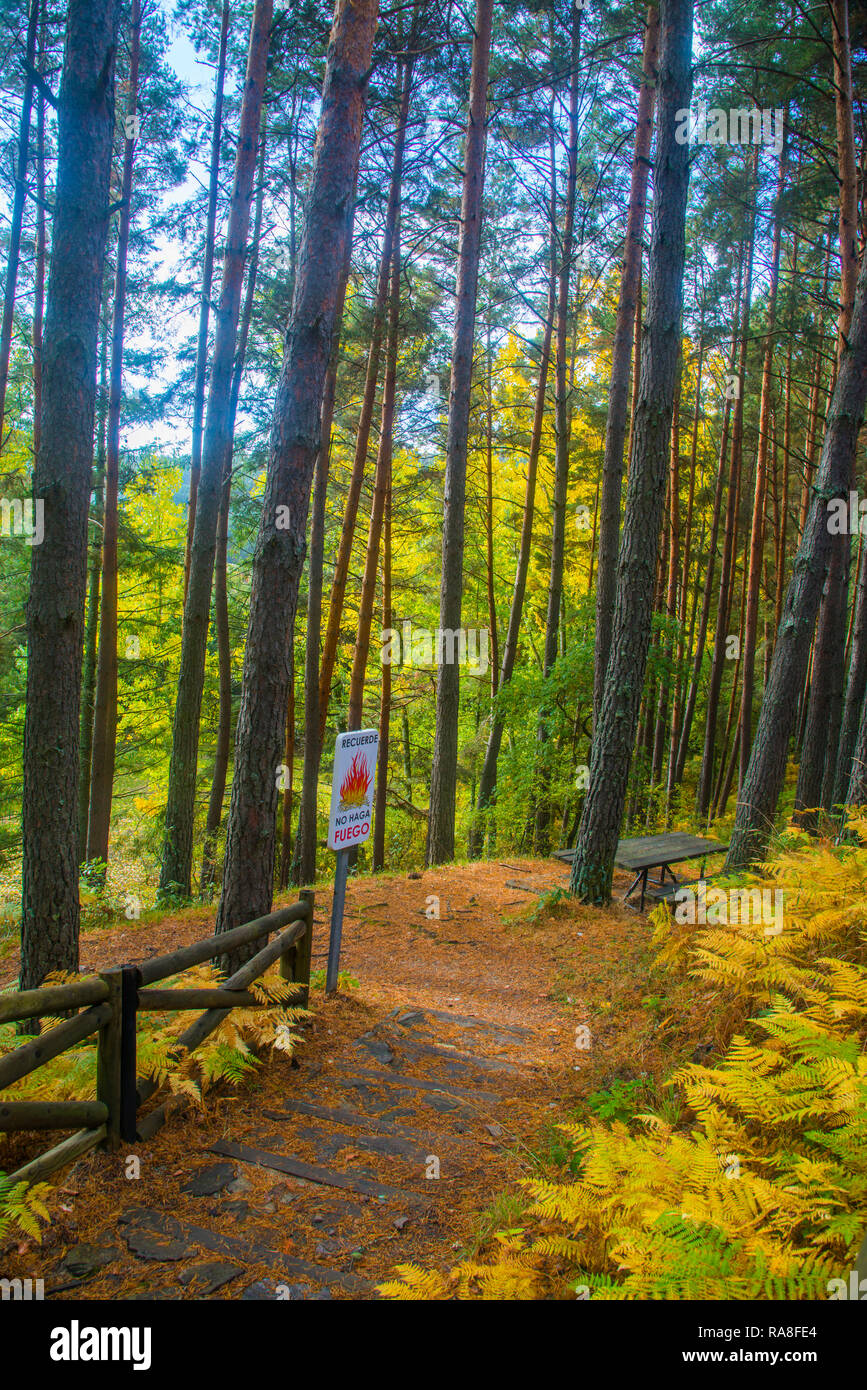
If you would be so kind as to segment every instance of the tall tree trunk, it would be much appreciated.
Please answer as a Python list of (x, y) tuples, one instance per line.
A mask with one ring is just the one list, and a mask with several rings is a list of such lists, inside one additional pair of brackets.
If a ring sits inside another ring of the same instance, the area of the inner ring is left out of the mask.
[[(407, 125), (411, 93), (412, 63), (403, 64), (400, 106), (395, 136), (390, 188), (383, 235), (364, 391), (357, 432), (352, 471), (344, 511), (344, 516), (332, 583), (319, 679), (319, 754), (324, 738), (333, 674), (336, 662), (346, 585), (349, 573), (359, 503), (365, 470), (378, 378), (382, 339), (385, 323), (395, 227), (400, 198)], [(415, 25), (413, 25), (410, 47), (414, 43)]]
[[(802, 828), (812, 831), (818, 825), (818, 810), (824, 805), (823, 785), (827, 753), (832, 751), (836, 763), (842, 706), (846, 631), (848, 611), (848, 581), (850, 554), (850, 537), (846, 534), (833, 536), (830, 559), (822, 597), (814, 643), (808, 706), (795, 797), (795, 819)], [(829, 805), (833, 788), (828, 788)]]
[[(733, 412), (728, 488), (717, 612), (707, 698), (704, 746), (696, 799), (696, 811), (702, 821), (709, 815), (712, 794), (718, 711), (726, 653), (727, 614), (730, 605), (732, 577), (736, 550), (737, 510), (740, 482), (745, 380), (749, 337), (756, 219), (753, 205), (747, 242), (747, 256), (741, 317), (741, 342), (736, 382), (737, 392)], [(757, 153), (753, 158), (753, 171), (748, 183), (747, 202), (756, 186)]]
[(91, 513), (91, 532), (80, 711), (79, 800), (79, 858), (81, 863), (86, 862), (90, 795), (91, 767), (95, 697), (102, 561), (102, 542), (104, 522), (108, 397), (108, 323), (104, 321), (101, 330), (99, 385), (96, 413), (96, 452), (93, 503)]
[[(469, 98), (469, 113), (465, 144), (463, 186), (455, 300), (456, 306), (451, 359), (452, 366), (447, 430), (441, 591), (438, 623), (442, 632), (457, 632), (461, 623), (466, 475), (475, 319), (485, 171), (487, 85), (491, 43), (493, 0), (476, 0)], [(430, 805), (426, 855), (428, 865), (449, 861), (453, 858), (459, 722), (460, 672), (456, 661), (441, 660), (438, 668), (435, 731), (431, 776)]]
[(254, 223), (244, 299), (232, 378), (227, 450), (222, 484), (216, 541), (214, 581), (214, 616), (218, 653), (219, 703), (218, 726), (213, 773), (206, 822), (200, 888), (202, 899), (210, 900), (216, 872), (216, 846), (222, 815), (231, 743), (232, 709), (231, 646), (228, 609), (228, 532), (231, 496), (234, 433), (241, 384), (243, 376), (257, 280), (264, 198), (267, 113), (264, 113), (260, 138)]
[[(818, 316), (818, 330), (804, 450), (805, 463), (799, 519), (798, 538), (800, 543), (806, 522), (810, 500), (819, 430), (819, 420), (825, 358), (821, 309)], [(831, 232), (827, 235), (822, 286), (819, 302), (823, 306), (827, 300), (830, 268)], [(828, 391), (829, 399), (833, 386), (833, 380)]]
[(295, 645), (293, 628), (288, 644), (289, 670), (288, 695), (283, 759), (287, 772), (281, 803), (280, 850), (280, 889), (285, 890), (288, 886), (292, 864), (293, 847), (292, 826), (292, 816), (294, 796), (295, 728)]
[(685, 250), (685, 218), (689, 171), (689, 146), (676, 141), (677, 113), (690, 105), (692, 87), (693, 0), (660, 0), (659, 107), (647, 313), (644, 328), (638, 404), (634, 426), (611, 647), (599, 720), (593, 739), (589, 786), (581, 821), (571, 875), (571, 889), (585, 902), (606, 903), (610, 897), (614, 858), (620, 832), (650, 640), (654, 578), (657, 565), (675, 387), (680, 360)]
[[(391, 502), (394, 411), (400, 301), (400, 228), (396, 229), (389, 331), (388, 362), (384, 393), (383, 418), (380, 452), (387, 454), (384, 460), (385, 486), (383, 530), (382, 581), (382, 628), (388, 631), (392, 626), (392, 572)], [(374, 872), (384, 870), (392, 680), (390, 662), (383, 660), (381, 666), (381, 683), (378, 756), (375, 798), (372, 867)], [(390, 396), (390, 409), (386, 417), (385, 402)]]
[[(849, 612), (849, 581), (851, 565), (851, 552), (848, 545), (843, 548), (841, 558), (842, 575), (837, 584), (836, 624), (832, 630), (832, 657), (828, 678), (828, 719), (824, 731), (823, 764), (821, 788), (821, 805), (826, 812), (831, 811), (842, 723), (846, 685), (846, 641)], [(828, 573), (830, 578), (834, 567), (833, 561)]]
[(395, 223), (385, 379), (383, 389), (379, 443), (364, 568), (362, 577), (357, 630), (350, 681), (347, 729), (360, 729), (363, 721), (363, 697), (373, 615), (378, 561), (385, 506), (391, 471), (399, 324), (400, 282), (400, 212), (399, 207)]
[(272, 902), (277, 796), (275, 771), (281, 760), (289, 678), (288, 650), (303, 563), (310, 488), (320, 440), (323, 392), (330, 355), (340, 281), (350, 229), (368, 76), (378, 11), (376, 0), (338, 0), (328, 53), (313, 164), (284, 355), (275, 402), (262, 518), (253, 559), (251, 596), (222, 893), (216, 929), (219, 933), (268, 911)]
[[(795, 802), (800, 822), (807, 830), (816, 827), (818, 806), (830, 809), (842, 710), (851, 543), (848, 535), (842, 532), (832, 536), (832, 550), (816, 633), (808, 711)], [(858, 268), (858, 192), (854, 138), (848, 0), (830, 0), (839, 188), (840, 301), (837, 340), (837, 366), (850, 329)], [(854, 464), (849, 486), (855, 486)]]
[[(302, 785), (294, 853), (290, 855), (288, 843), (288, 817), (284, 791), (283, 833), (281, 839), (281, 876), (286, 871), (288, 881), (290, 858), (292, 881), (299, 884), (314, 883), (316, 875), (318, 788), (322, 746), (320, 731), (320, 653), (327, 484), (330, 470), (332, 434), (342, 321), (351, 262), (354, 221), (354, 198), (353, 215), (346, 243), (346, 255), (338, 291), (332, 347), (323, 395), (320, 443), (313, 483), (308, 570), (307, 630), (305, 644), (304, 691), (305, 736)], [(294, 704), (294, 682), (289, 701)]]
[(495, 589), (494, 558), (493, 446), (492, 354), (491, 339), (491, 325), (489, 321), (487, 335), (485, 427), (485, 456), (486, 460), (485, 479), (486, 486), (485, 499), (485, 514), (486, 577), (490, 654), (491, 690), (492, 699), (496, 694), (499, 666), (499, 641)]
[[(740, 598), (738, 610), (737, 655), (733, 669), (728, 711), (720, 747), (720, 765), (708, 818), (712, 820), (718, 816), (728, 794), (724, 789), (731, 781), (731, 764), (727, 760), (730, 739), (733, 730), (740, 726), (735, 714), (739, 707), (738, 696), (739, 681), (743, 657), (744, 634), (748, 573), (747, 556), (749, 550), (745, 547)], [(731, 625), (731, 611), (726, 625), (728, 630)], [(740, 740), (736, 733), (735, 742), (739, 750)], [(733, 578), (736, 578), (736, 564)]]
[[(379, 737), (372, 864), (373, 872), (384, 870), (385, 840), (388, 780), (388, 766), (391, 708), (391, 665), (385, 662), (382, 667), (379, 725)], [(392, 624), (391, 573), (391, 488), (389, 480), (385, 503), (383, 546), (383, 626), (386, 630)]]
[(853, 615), (851, 651), (832, 800), (833, 805), (842, 805), (846, 797), (853, 768), (853, 755), (859, 727), (860, 712), (867, 692), (867, 547), (862, 540)]
[(752, 739), (753, 692), (761, 572), (764, 550), (769, 443), (770, 439), (774, 350), (776, 326), (776, 304), (779, 278), (782, 208), (787, 163), (785, 137), (780, 156), (769, 283), (765, 346), (759, 415), (754, 495), (749, 554), (749, 567), (744, 624), (742, 697), (741, 701), (740, 778), (742, 783), (748, 765)]
[(24, 89), (19, 126), (15, 182), (10, 227), (2, 322), (0, 329), (0, 450), (4, 442), (5, 407), (11, 351), (14, 311), (24, 210), (27, 188), (27, 167), (29, 151), (31, 115), (34, 87), (33, 73), (35, 69), (37, 34), (41, 0), (31, 0), (26, 41), (26, 64)]
[[(44, 99), (41, 92), (37, 96), (36, 174), (37, 189), (34, 300), (32, 331), (33, 363), (33, 454), (34, 460), (39, 453), (42, 400), (42, 350), (46, 261), (45, 170), (45, 116)], [(43, 69), (46, 31), (46, 0), (41, 0), (38, 46), (38, 61), (40, 73)]]
[(675, 694), (671, 725), (671, 736), (669, 752), (666, 808), (667, 818), (673, 792), (678, 780), (677, 771), (686, 678), (685, 659), (687, 651), (691, 649), (697, 605), (697, 590), (692, 612), (692, 622), (688, 647), (686, 631), (690, 564), (692, 560), (692, 539), (697, 467), (699, 422), (701, 417), (701, 393), (704, 356), (704, 327), (703, 315), (699, 333), (699, 354), (697, 366), (686, 519), (683, 547), (682, 573), (680, 579), (680, 605), (678, 615), (678, 634), (676, 646)]
[(794, 707), (793, 693), (803, 685), (818, 607), (833, 545), (828, 526), (828, 502), (837, 497), (847, 499), (867, 393), (867, 257), (863, 257), (850, 333), (842, 356), (827, 421), (821, 458), (808, 519), (788, 588), (767, 687), (758, 722), (750, 764), (742, 790), (726, 864), (727, 872), (750, 865), (762, 857), (773, 829), (774, 817), (783, 782)]
[(329, 467), (340, 330), (351, 259), (353, 226), (347, 241), (347, 256), (335, 316), (337, 326), (323, 399), (322, 442), (314, 486), (309, 573), (307, 640), (305, 652), (305, 743), (303, 782), (293, 869), (294, 882), (312, 882), (315, 877), (319, 774), (345, 595), (372, 422), (402, 180), (406, 136), (412, 90), (413, 51), (416, 41), (419, 5), (414, 5), (408, 47), (411, 58), (400, 65), (398, 82), (399, 100), (388, 198), (367, 367), (352, 470), (331, 589), (325, 636), (320, 657), (325, 498)]
[(223, 109), (230, 7), (229, 0), (223, 0), (215, 89), (210, 151), (208, 193), (193, 396), (193, 410), (190, 479), (184, 573), (184, 601), (188, 588), (202, 458), (203, 428), (208, 350), (208, 332), (212, 290)]
[[(581, 8), (572, 7), (569, 101), (568, 168), (565, 195), (564, 222), (559, 273), (555, 361), (555, 472), (552, 514), (551, 553), (542, 676), (547, 680), (557, 659), (565, 552), (566, 512), (568, 489), (570, 433), (570, 415), (567, 391), (567, 350), (569, 297), (571, 280), (577, 176), (578, 108)], [(537, 852), (546, 853), (549, 847), (550, 803), (546, 744), (549, 738), (550, 711), (544, 698), (537, 729), (538, 783), (536, 797), (535, 842)]]
[[(701, 675), (708, 630), (725, 474), (725, 469), (732, 412), (730, 399), (726, 397), (723, 412), (723, 420), (716, 478), (707, 566), (704, 578), (702, 607), (689, 687), (677, 759), (676, 782), (680, 783), (683, 778)], [(736, 364), (743, 272), (743, 255), (738, 256), (737, 287), (734, 300), (735, 311), (730, 361), (730, 375)], [(727, 545), (727, 538), (724, 538), (724, 551)]]
[[(123, 350), (133, 167), (136, 139), (127, 137), (125, 142), (112, 321), (112, 340), (107, 423), (105, 489), (99, 639), (92, 747), (87, 849), (86, 860), (107, 863), (108, 855), (117, 725), (118, 507), (120, 432), (123, 368)], [(141, 21), (140, 0), (133, 0), (130, 31), (129, 118), (135, 119), (137, 102)]]
[[(791, 314), (788, 327), (789, 337), (786, 359), (784, 383), (783, 468), (782, 492), (779, 524), (776, 529), (775, 580), (775, 603), (773, 633), (777, 631), (781, 618), (785, 583), (786, 561), (786, 545), (788, 533), (790, 484), (792, 365), (793, 327)], [(796, 236), (793, 275), (797, 275), (797, 240)]]
[(274, 0), (255, 0), (238, 139), (209, 390), (189, 580), (184, 611), (181, 655), (174, 720), (160, 885), (160, 895), (178, 893), (190, 897), (198, 744), (219, 508), (227, 449), (230, 445), (229, 424), (232, 375), (256, 164), (256, 158)]
[(647, 11), (642, 64), (643, 79), (639, 95), (631, 181), (609, 387), (602, 481), (596, 599), (596, 632), (594, 662), (594, 722), (598, 720), (609, 653), (617, 580), (617, 559), (619, 544), (623, 466), (634, 320), (641, 291), (641, 266), (655, 94), (659, 17), (656, 5), (650, 5)]
[(43, 344), (43, 393), (40, 446), (34, 469), (34, 496), (44, 503), (45, 531), (42, 543), (33, 547), (27, 616), (28, 656), (23, 766), (23, 834), (21, 988), (35, 988), (51, 970), (77, 971), (79, 919), (77, 798), (81, 664), (87, 560), (88, 513), (92, 482), (98, 327), (104, 260), (109, 222), (109, 188), (114, 122), (113, 94), (118, 12), (115, 0), (69, 0), (63, 72), (58, 104), (57, 131), (58, 155), (52, 249)]
[[(531, 552), (537, 473), (543, 426), (557, 292), (556, 251), (556, 154), (552, 135), (550, 151), (550, 242), (548, 300), (541, 347), (534, 411), (528, 456), (524, 503), (515, 580), (496, 693), (505, 689), (512, 677), (516, 660)], [(475, 818), (470, 830), (469, 850), (471, 857), (481, 853), (485, 815), (496, 800), (497, 769), (504, 725), (499, 710), (494, 707), (478, 788)], [(553, 131), (553, 95), (551, 118)]]
[(838, 166), (840, 186), (839, 215), (840, 289), (840, 306), (838, 324), (837, 359), (839, 363), (851, 323), (858, 272), (858, 184), (854, 132), (850, 38), (849, 33), (849, 0), (829, 0), (832, 22), (833, 68)]
[[(679, 419), (682, 370), (679, 370), (675, 386), (669, 462), (668, 507), (668, 569), (665, 612), (669, 625), (673, 624), (677, 614), (677, 587), (680, 562), (679, 467), (680, 438)], [(660, 681), (651, 776), (652, 785), (657, 786), (661, 782), (668, 715), (669, 693), (671, 677), (664, 674)], [(670, 672), (672, 664), (673, 644), (670, 635), (666, 635), (664, 646), (664, 660)]]
[(231, 643), (228, 615), (227, 561), (228, 553), (228, 527), (231, 501), (232, 451), (230, 446), (225, 464), (217, 529), (214, 574), (214, 626), (216, 634), (218, 658), (218, 728), (205, 830), (199, 890), (203, 901), (211, 901), (216, 875), (217, 841), (221, 821), (231, 742), (232, 704), (231, 691)]

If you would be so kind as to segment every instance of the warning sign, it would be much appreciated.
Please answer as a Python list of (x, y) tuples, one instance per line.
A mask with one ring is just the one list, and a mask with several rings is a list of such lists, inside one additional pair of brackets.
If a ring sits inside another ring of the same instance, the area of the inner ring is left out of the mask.
[(338, 735), (336, 740), (327, 843), (330, 850), (341, 850), (362, 844), (369, 838), (371, 827), (378, 742), (378, 730), (355, 730)]

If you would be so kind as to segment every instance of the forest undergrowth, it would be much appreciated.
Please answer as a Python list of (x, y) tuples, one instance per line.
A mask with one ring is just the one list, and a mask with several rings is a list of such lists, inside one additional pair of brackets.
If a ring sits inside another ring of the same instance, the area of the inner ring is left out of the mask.
[(841, 844), (794, 835), (754, 877), (741, 876), (737, 884), (783, 892), (782, 929), (751, 922), (680, 924), (664, 906), (653, 912), (651, 999), (672, 1060), (688, 1055), (695, 1042), (696, 1009), (702, 1014), (705, 1043), (658, 1085), (649, 1079), (617, 1080), (559, 1126), (559, 1146), (548, 1145), (539, 1176), (529, 1177), (507, 1205), (510, 1221), (479, 1254), (454, 1266), (448, 1274), (404, 1264), (379, 1292), (395, 1299), (794, 1299), (828, 1298), (835, 1279), (849, 1280), (863, 1236), (867, 1173), (867, 846), (867, 815), (850, 822), (859, 843)]

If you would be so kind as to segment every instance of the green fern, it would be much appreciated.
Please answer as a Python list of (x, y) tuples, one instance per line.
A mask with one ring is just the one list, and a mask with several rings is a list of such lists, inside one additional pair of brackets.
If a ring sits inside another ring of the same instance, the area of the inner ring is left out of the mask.
[(50, 1190), (49, 1185), (44, 1183), (30, 1185), (25, 1181), (14, 1182), (8, 1175), (0, 1170), (0, 1245), (10, 1236), (19, 1235), (41, 1243), (42, 1237), (40, 1221), (48, 1223), (50, 1218), (45, 1202)]

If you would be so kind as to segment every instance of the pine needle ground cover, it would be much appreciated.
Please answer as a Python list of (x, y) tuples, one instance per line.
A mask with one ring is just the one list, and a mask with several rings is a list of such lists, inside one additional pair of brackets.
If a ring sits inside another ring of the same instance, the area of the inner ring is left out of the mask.
[[(137, 1063), (139, 1076), (150, 1076), (157, 1082), (159, 1094), (154, 1104), (162, 1104), (167, 1091), (173, 1102), (203, 1105), (205, 1095), (221, 1082), (236, 1087), (251, 1077), (271, 1049), (291, 1055), (302, 1040), (296, 1028), (309, 1012), (285, 1004), (296, 987), (280, 978), (276, 965), (249, 988), (264, 1008), (235, 1008), (192, 1054), (177, 1043), (180, 1036), (200, 1014), (200, 1010), (163, 1014), (140, 1013), (137, 1018)], [(14, 1132), (0, 1136), (0, 1238), (8, 1234), (40, 1239), (39, 1218), (49, 1219), (44, 1202), (51, 1189), (48, 1184), (11, 1183), (6, 1174), (51, 1147), (62, 1136), (43, 1133)], [(5, 1101), (55, 1101), (96, 1099), (97, 1049), (95, 1037), (69, 1049), (4, 1090)], [(166, 981), (166, 987), (218, 987), (223, 981), (216, 968), (205, 964)], [(13, 1024), (0, 1025), (0, 1057), (21, 1045)], [(54, 975), (46, 983), (67, 983), (82, 976)], [(48, 1017), (42, 1021), (42, 1033), (51, 1029), (61, 1020)]]
[[(628, 1085), (597, 1106), (587, 1121), (559, 1125), (567, 1149), (560, 1170), (522, 1182), (527, 1206), (508, 1231), (500, 1231), (482, 1257), (463, 1261), (447, 1274), (404, 1265), (379, 1290), (390, 1298), (538, 1299), (572, 1297), (600, 1299), (825, 1299), (850, 1276), (864, 1232), (867, 1203), (867, 1025), (867, 848), (807, 842), (794, 840), (746, 884), (784, 892), (783, 930), (768, 930), (764, 924), (678, 925), (664, 907), (653, 913), (654, 978), (669, 992), (685, 1028), (691, 1027), (698, 990), (714, 1037), (724, 1045), (715, 1065), (692, 1061), (677, 1067), (662, 1090), (669, 1098), (651, 1113), (632, 1103)], [(677, 1013), (664, 1021), (676, 1054), (679, 1021)], [(867, 838), (867, 816), (851, 826), (861, 839)]]

